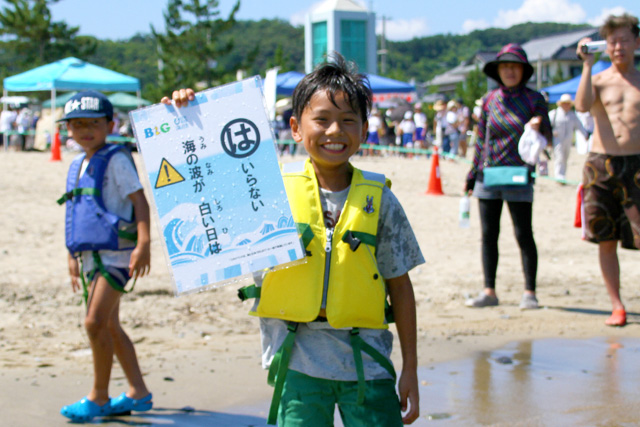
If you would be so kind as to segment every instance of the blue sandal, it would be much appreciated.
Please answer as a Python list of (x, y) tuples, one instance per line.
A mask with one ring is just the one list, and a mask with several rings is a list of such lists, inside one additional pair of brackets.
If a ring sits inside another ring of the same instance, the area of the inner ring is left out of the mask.
[(97, 416), (103, 416), (110, 415), (111, 411), (111, 401), (101, 406), (97, 404), (85, 397), (79, 401), (70, 405), (65, 406), (61, 409), (60, 413), (64, 416), (75, 422), (87, 422)]
[(127, 396), (126, 393), (122, 393), (119, 397), (111, 399), (110, 414), (115, 415), (129, 413), (132, 411), (136, 411), (140, 412), (149, 411), (153, 405), (151, 392), (146, 396), (140, 399), (133, 399)]

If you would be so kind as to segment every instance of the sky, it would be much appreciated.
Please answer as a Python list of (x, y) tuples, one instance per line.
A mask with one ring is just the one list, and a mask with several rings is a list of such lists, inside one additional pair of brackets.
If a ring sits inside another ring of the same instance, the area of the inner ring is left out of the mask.
[[(627, 12), (640, 17), (640, 0), (509, 0), (455, 0), (451, 1), (433, 0), (355, 0), (376, 13), (380, 34), (384, 15), (387, 39), (397, 41), (438, 34), (465, 34), (474, 30), (495, 27), (506, 28), (522, 22), (552, 22), (587, 23), (598, 26), (606, 15)], [(116, 40), (129, 38), (137, 33), (150, 34), (150, 24), (162, 32), (164, 28), (163, 12), (166, 8), (167, 0), (110, 0), (103, 2), (92, 0), (61, 0), (50, 7), (54, 21), (65, 21), (71, 26), (80, 26), (79, 35), (90, 35), (102, 39)], [(241, 20), (254, 20), (279, 18), (296, 25), (303, 25), (306, 14), (323, 1), (317, 0), (241, 0), (240, 9), (236, 17)], [(219, 0), (221, 15), (226, 18), (236, 0)], [(0, 7), (6, 7), (6, 2), (0, 0)]]

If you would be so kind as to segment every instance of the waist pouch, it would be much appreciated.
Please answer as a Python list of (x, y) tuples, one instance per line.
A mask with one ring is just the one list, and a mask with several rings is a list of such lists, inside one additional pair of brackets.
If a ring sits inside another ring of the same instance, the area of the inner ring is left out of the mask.
[(530, 180), (530, 172), (528, 166), (495, 166), (493, 167), (487, 167), (483, 168), (483, 183), (485, 187), (504, 185), (524, 186), (528, 184)]

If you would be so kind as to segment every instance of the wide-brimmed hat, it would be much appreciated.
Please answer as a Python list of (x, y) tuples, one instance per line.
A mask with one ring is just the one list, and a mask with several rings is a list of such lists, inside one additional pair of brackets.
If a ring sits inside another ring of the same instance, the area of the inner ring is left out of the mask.
[(455, 108), (459, 108), (459, 105), (457, 101), (452, 99), (447, 104), (447, 109)]
[(523, 76), (520, 84), (523, 84), (527, 82), (533, 74), (534, 70), (532, 65), (529, 62), (525, 51), (519, 44), (511, 43), (504, 46), (499, 52), (496, 57), (496, 59), (485, 64), (483, 71), (487, 76), (493, 79), (502, 85), (503, 84), (498, 73), (498, 65), (501, 63), (519, 63), (523, 64)]
[(446, 107), (446, 105), (443, 100), (439, 99), (434, 103), (433, 108), (436, 112), (444, 110)]
[(564, 94), (563, 93), (557, 102), (557, 104), (567, 103), (569, 104), (573, 104), (573, 101), (571, 95), (567, 93)]

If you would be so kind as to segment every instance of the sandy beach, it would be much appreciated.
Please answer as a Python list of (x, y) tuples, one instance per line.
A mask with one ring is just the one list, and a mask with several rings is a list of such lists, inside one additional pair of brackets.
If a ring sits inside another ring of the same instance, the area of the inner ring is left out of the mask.
[[(629, 326), (611, 329), (603, 324), (611, 309), (597, 262), (597, 246), (581, 241), (580, 230), (573, 227), (576, 187), (539, 178), (535, 187), (534, 230), (539, 254), (538, 297), (543, 309), (523, 312), (517, 308), (524, 288), (520, 257), (507, 208), (503, 210), (497, 288), (501, 305), (491, 309), (468, 309), (463, 300), (483, 287), (477, 202), (472, 201), (470, 229), (458, 228), (458, 204), (469, 164), (463, 161), (440, 160), (444, 196), (425, 196), (431, 162), (423, 158), (374, 157), (353, 159), (356, 166), (386, 174), (393, 182), (392, 189), (404, 207), (427, 262), (411, 272), (417, 301), (419, 358), (421, 367), (459, 360), (518, 341), (548, 338), (579, 339), (607, 338), (632, 339), (640, 337), (640, 272), (637, 252), (620, 250), (623, 296), (629, 315)], [(0, 152), (1, 183), (0, 190), (0, 272), (0, 405), (3, 426), (66, 425), (68, 421), (58, 413), (61, 406), (76, 401), (89, 391), (92, 379), (91, 354), (84, 329), (81, 296), (71, 292), (64, 243), (64, 208), (54, 203), (64, 190), (65, 178), (73, 153), (63, 152), (61, 162), (51, 162), (49, 152)], [(149, 414), (116, 420), (103, 420), (102, 425), (264, 425), (271, 392), (260, 364), (260, 347), (257, 320), (247, 315), (248, 304), (238, 301), (235, 285), (176, 298), (155, 223), (152, 227), (152, 267), (150, 276), (138, 281), (135, 292), (122, 298), (121, 318), (135, 345), (147, 383), (154, 394), (155, 409)], [(568, 179), (578, 182), (584, 157), (573, 151), (569, 160)], [(110, 391), (113, 397), (126, 390), (126, 380), (115, 362)], [(424, 402), (420, 422), (427, 422), (427, 415), (443, 411)], [(421, 382), (421, 392), (433, 393), (434, 384), (427, 378)], [(393, 350), (396, 367), (401, 366), (398, 346)], [(545, 425), (525, 420), (517, 425)], [(285, 155), (283, 163), (293, 160)]]

